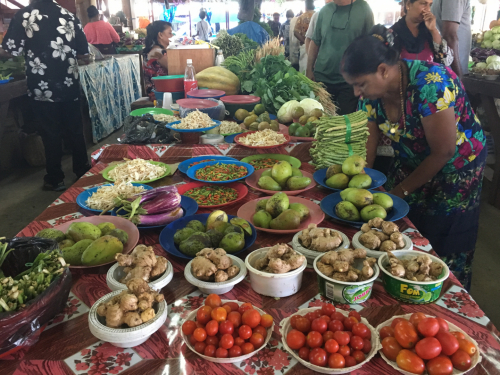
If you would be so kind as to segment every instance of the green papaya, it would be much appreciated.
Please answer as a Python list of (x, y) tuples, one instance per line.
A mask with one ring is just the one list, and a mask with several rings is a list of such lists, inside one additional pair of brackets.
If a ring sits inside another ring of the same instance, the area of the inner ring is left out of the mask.
[(115, 260), (115, 254), (123, 252), (123, 243), (116, 237), (110, 235), (106, 235), (97, 239), (90, 244), (83, 253), (81, 259), (83, 265), (89, 266), (93, 266), (109, 262)]

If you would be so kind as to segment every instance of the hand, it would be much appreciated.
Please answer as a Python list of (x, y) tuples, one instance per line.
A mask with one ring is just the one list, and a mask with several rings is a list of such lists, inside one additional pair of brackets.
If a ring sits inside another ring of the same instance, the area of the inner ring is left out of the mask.
[(436, 31), (437, 30), (436, 23), (436, 18), (433, 14), (432, 12), (425, 12), (423, 15), (425, 24), (427, 28), (430, 32)]
[(398, 184), (395, 188), (388, 192), (388, 193), (396, 196), (402, 199), (405, 199), (406, 197), (403, 192), (400, 186)]
[(307, 78), (308, 78), (313, 81), (315, 81), (315, 77), (313, 72), (312, 69), (307, 69), (306, 74)]

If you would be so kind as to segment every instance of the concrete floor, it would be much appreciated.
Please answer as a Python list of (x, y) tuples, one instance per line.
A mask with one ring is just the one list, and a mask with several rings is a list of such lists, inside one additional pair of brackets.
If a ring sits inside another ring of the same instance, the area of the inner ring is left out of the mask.
[[(9, 173), (4, 173), (0, 179), (0, 236), (10, 237), (15, 235), (37, 216), (60, 195), (60, 193), (42, 191), (41, 187), (45, 172), (44, 168), (31, 168), (26, 163)], [(489, 182), (486, 180), (483, 195), (482, 209), (480, 217), (480, 226), (473, 268), (473, 277), (471, 295), (495, 325), (500, 329), (500, 287), (500, 283), (494, 282), (495, 275), (500, 267), (500, 257), (498, 251), (500, 247), (500, 232), (497, 227), (500, 220), (500, 212), (485, 201), (489, 188)], [(65, 182), (68, 187), (75, 181), (75, 177), (71, 170), (71, 159), (70, 155), (65, 155), (62, 164), (66, 177)], [(99, 143), (89, 148), (89, 154), (106, 143), (117, 143), (116, 139), (120, 132), (116, 132)]]

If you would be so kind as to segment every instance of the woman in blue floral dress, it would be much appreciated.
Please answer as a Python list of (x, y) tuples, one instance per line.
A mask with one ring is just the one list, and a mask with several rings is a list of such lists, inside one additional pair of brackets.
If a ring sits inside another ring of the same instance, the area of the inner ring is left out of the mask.
[(420, 61), (399, 60), (399, 54), (393, 47), (393, 35), (382, 26), (376, 25), (370, 35), (361, 37), (354, 41), (344, 54), (342, 72), (346, 81), (354, 86), (355, 93), (360, 96), (359, 109), (368, 113), (370, 135), (367, 145), (367, 166), (373, 165), (380, 133), (390, 137), (395, 151), (395, 160), (389, 172), (386, 187), (390, 193), (405, 199), (410, 205), (409, 218), (423, 235), (428, 238), (432, 246), (466, 288), (471, 288), (471, 269), (477, 235), (481, 189), (486, 156), (485, 139), (480, 123), (473, 111), (463, 85), (452, 70), (442, 65)]

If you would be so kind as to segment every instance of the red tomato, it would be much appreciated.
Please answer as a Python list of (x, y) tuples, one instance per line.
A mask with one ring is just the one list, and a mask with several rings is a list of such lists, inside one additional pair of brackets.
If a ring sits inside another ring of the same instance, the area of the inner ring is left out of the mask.
[(344, 357), (341, 354), (337, 353), (333, 353), (335, 354), (331, 354), (328, 359), (328, 367), (331, 368), (343, 368), (346, 366), (346, 362)]
[(300, 358), (306, 361), (310, 361), (309, 360), (310, 349), (305, 346), (301, 348), (300, 349), (298, 354)]
[(357, 350), (352, 353), (352, 357), (356, 360), (357, 364), (358, 364), (364, 361), (366, 357), (365, 358), (365, 354), (362, 351), (358, 350)]
[(452, 374), (453, 370), (453, 365), (451, 360), (447, 357), (443, 356), (438, 357), (430, 360), (427, 364), (427, 370), (429, 374), (430, 375), (448, 375)]
[(432, 337), (427, 337), (417, 342), (415, 349), (416, 352), (419, 357), (425, 360), (429, 360), (435, 358), (441, 354), (442, 348), (440, 342), (436, 338)]
[(349, 346), (345, 345), (343, 345), (339, 347), (339, 349), (338, 353), (345, 357), (345, 356), (349, 356), (351, 354), (351, 350)]
[(327, 341), (334, 338), (334, 333), (330, 331), (328, 331), (323, 334), (323, 342), (326, 343), (326, 341)]
[(427, 317), (424, 313), (418, 312), (417, 313), (413, 313), (410, 317), (409, 321), (414, 325), (415, 329), (417, 329), (418, 325), (418, 323), (422, 320), (427, 318)]
[(222, 306), (222, 302), (220, 296), (215, 294), (212, 294), (208, 295), (205, 301), (205, 305), (208, 306), (209, 306), (213, 309), (217, 308)]
[(457, 339), (453, 335), (448, 332), (438, 332), (438, 333), (435, 337), (440, 343), (442, 347), (442, 353), (445, 355), (450, 356), (454, 354), (459, 348), (459, 343)]
[(250, 327), (246, 325), (242, 325), (241, 327), (240, 325), (238, 332), (240, 337), (245, 340), (249, 339), (253, 333), (251, 328)]
[(361, 318), (360, 314), (356, 311), (355, 310), (351, 310), (348, 315), (348, 317), (353, 317), (357, 319), (359, 323), (360, 321), (361, 323)]
[(212, 308), (209, 306), (203, 306), (198, 309), (196, 318), (197, 322), (201, 323), (202, 324), (206, 324), (212, 319), (211, 316)]
[(370, 331), (366, 325), (362, 323), (356, 323), (352, 328), (353, 335), (358, 336), (364, 339), (368, 337), (370, 333)]
[(440, 326), (440, 332), (447, 332), (449, 331), (449, 327), (447, 321), (441, 318), (435, 318), (437, 319)]
[(197, 342), (193, 335), (190, 335), (192, 336), (188, 336), (190, 337), (188, 338), (191, 345), (194, 346)]
[(249, 309), (253, 309), (253, 307), (251, 303), (243, 303), (243, 304), (239, 306), (238, 311), (242, 316), (244, 312)]
[(204, 341), (207, 337), (207, 333), (205, 329), (201, 328), (196, 328), (193, 333), (193, 337), (197, 340), (196, 341), (200, 342)]
[(206, 325), (205, 329), (208, 336), (215, 336), (218, 332), (219, 328), (219, 324), (217, 321), (213, 320), (210, 320)]
[(234, 340), (234, 345), (237, 346), (241, 347), (245, 342), (245, 340), (238, 336)]
[(342, 322), (338, 320), (333, 320), (328, 323), (328, 329), (333, 332), (340, 331), (344, 331), (344, 326)]
[(339, 348), (339, 345), (336, 340), (332, 339), (331, 339), (325, 342), (325, 349), (327, 352), (332, 354), (338, 352)]
[(261, 319), (261, 317), (258, 311), (254, 309), (250, 309), (245, 311), (242, 315), (242, 323), (249, 326), (253, 328), (257, 327), (260, 323)]
[(382, 340), (382, 351), (387, 358), (392, 361), (396, 361), (397, 356), (402, 349), (402, 348), (398, 342), (394, 337), (387, 337)]
[(337, 331), (335, 332), (334, 333), (334, 338), (339, 344), (340, 345), (348, 345), (350, 341), (350, 336), (344, 331)]
[(249, 342), (246, 343), (241, 346), (242, 351), (243, 355), (248, 354), (249, 354), (255, 351), (254, 345)]
[(318, 319), (321, 319), (326, 320), (324, 321), (328, 324), (331, 320), (331, 318), (327, 315), (323, 315)]
[(309, 347), (312, 348), (321, 347), (323, 343), (323, 338), (321, 334), (319, 332), (315, 331), (310, 331), (312, 332), (309, 332), (306, 338), (306, 342)]
[(226, 311), (228, 315), (231, 311), (232, 313), (231, 307), (227, 305), (225, 305), (221, 307), (224, 308)]
[(306, 338), (304, 334), (301, 332), (297, 330), (291, 330), (287, 335), (287, 345), (292, 349), (298, 350), (299, 349), (304, 346), (306, 342)]
[(346, 318), (342, 313), (338, 312), (334, 312), (331, 316), (331, 320), (338, 320), (342, 322), (343, 323)]
[(293, 329), (296, 329), (297, 326), (296, 325), (298, 319), (302, 318), (302, 316), (298, 315), (293, 315), (290, 319), (290, 324)]
[(194, 331), (197, 327), (195, 322), (190, 320), (185, 321), (182, 326), (182, 331), (186, 336), (191, 335), (192, 335)]
[(371, 341), (367, 339), (364, 339), (363, 342), (364, 345), (363, 346), (362, 352), (366, 354), (367, 354), (371, 351), (372, 347)]
[(235, 302), (227, 302), (223, 304), (222, 307), (227, 306), (229, 306), (231, 309), (231, 311), (238, 311), (239, 307), (239, 305)]
[(356, 366), (357, 364), (356, 360), (351, 356), (346, 356), (345, 359), (345, 367), (349, 367)]
[(213, 309), (211, 313), (211, 318), (216, 321), (219, 322), (225, 321), (227, 318), (227, 312), (224, 308), (220, 307), (216, 307), (218, 308)]
[(265, 314), (261, 316), (261, 320), (260, 324), (265, 328), (268, 328), (272, 326), (273, 322), (273, 318), (272, 316), (268, 314)]
[(196, 324), (196, 328), (205, 328), (205, 324), (201, 324), (201, 323), (197, 321)]
[(351, 339), (353, 335), (351, 331), (345, 331), (346, 333), (349, 337)]
[(363, 349), (364, 345), (363, 338), (362, 338), (358, 336), (353, 336), (350, 341), (350, 345), (352, 349), (360, 351)]
[(460, 349), (459, 349), (452, 355), (451, 359), (453, 366), (457, 369), (461, 371), (467, 371), (471, 366), (471, 358), (469, 354), (468, 354), (464, 351)]
[(440, 325), (439, 327), (439, 322), (434, 318), (427, 318), (420, 320), (417, 327), (418, 332), (425, 337), (432, 337), (436, 335), (439, 331)]
[(451, 334), (457, 338), (457, 340), (460, 339), (464, 339), (465, 341), (465, 335), (463, 333), (456, 331), (458, 332), (450, 332)]
[(409, 321), (403, 318), (396, 318), (392, 321), (391, 326), (394, 329), (397, 323), (399, 323), (401, 321)]
[(323, 367), (326, 366), (327, 362), (327, 354), (325, 350), (321, 348), (315, 348), (310, 351), (309, 358), (309, 362), (310, 362), (314, 365)]
[(225, 349), (230, 349), (234, 344), (234, 339), (232, 335), (228, 334), (223, 334), (220, 340), (219, 346)]
[(380, 331), (379, 333), (382, 340), (387, 337), (394, 337), (394, 329), (390, 326), (384, 326)]
[(195, 351), (199, 353), (203, 354), (206, 347), (206, 346), (205, 342), (196, 342), (196, 344), (194, 346)]
[(261, 334), (264, 338), (267, 337), (267, 332), (266, 328), (265, 328), (261, 325), (260, 325), (253, 329), (253, 333), (257, 333)]
[(311, 324), (311, 329), (320, 333), (321, 334), (322, 334), (327, 331), (328, 327), (328, 323), (324, 320), (320, 318), (316, 318), (318, 319), (313, 320)]
[(477, 350), (474, 344), (471, 342), (465, 339), (458, 339), (459, 346), (459, 350), (460, 349), (466, 352), (469, 356), (473, 356)]
[(226, 320), (220, 323), (219, 330), (222, 334), (230, 334), (232, 335), (234, 331), (234, 326), (232, 322)]
[(424, 361), (414, 353), (411, 351), (406, 349), (402, 349), (397, 356), (396, 361), (397, 364), (400, 369), (416, 374), (422, 374), (425, 369)]
[(259, 333), (253, 333), (249, 340), (254, 346), (254, 347), (258, 349), (259, 348), (263, 345), (264, 341), (264, 337)]
[(227, 321), (231, 322), (233, 324), (234, 328), (238, 328), (241, 324), (241, 314), (237, 311), (231, 311), (227, 316)]
[(216, 349), (217, 348), (213, 345), (206, 345), (205, 349), (203, 354), (206, 356), (213, 357), (215, 357)]
[(334, 313), (335, 313), (336, 310), (335, 306), (329, 303), (324, 303), (321, 310), (322, 314), (330, 316)]
[(317, 318), (315, 314), (313, 313), (315, 312), (310, 312), (308, 313), (303, 317), (309, 320), (311, 322), (315, 319)]
[(216, 351), (216, 358), (228, 358), (228, 350), (221, 347), (218, 347)]
[(300, 331), (300, 332), (307, 333), (311, 330), (311, 321), (308, 319), (304, 317), (302, 317), (296, 321), (296, 329)]
[(408, 321), (400, 321), (394, 329), (395, 333), (395, 337), (398, 342), (403, 348), (410, 349), (414, 347), (419, 338), (416, 330), (413, 324)]
[(219, 345), (219, 338), (216, 336), (208, 336), (205, 341), (206, 344), (208, 345), (212, 345), (216, 347), (216, 349)]
[(345, 319), (343, 323), (346, 331), (352, 331), (353, 326), (360, 322), (354, 317), (349, 317)]
[(241, 347), (237, 345), (232, 345), (234, 346), (229, 349), (229, 357), (233, 358), (234, 357), (238, 357), (242, 355), (242, 351)]

